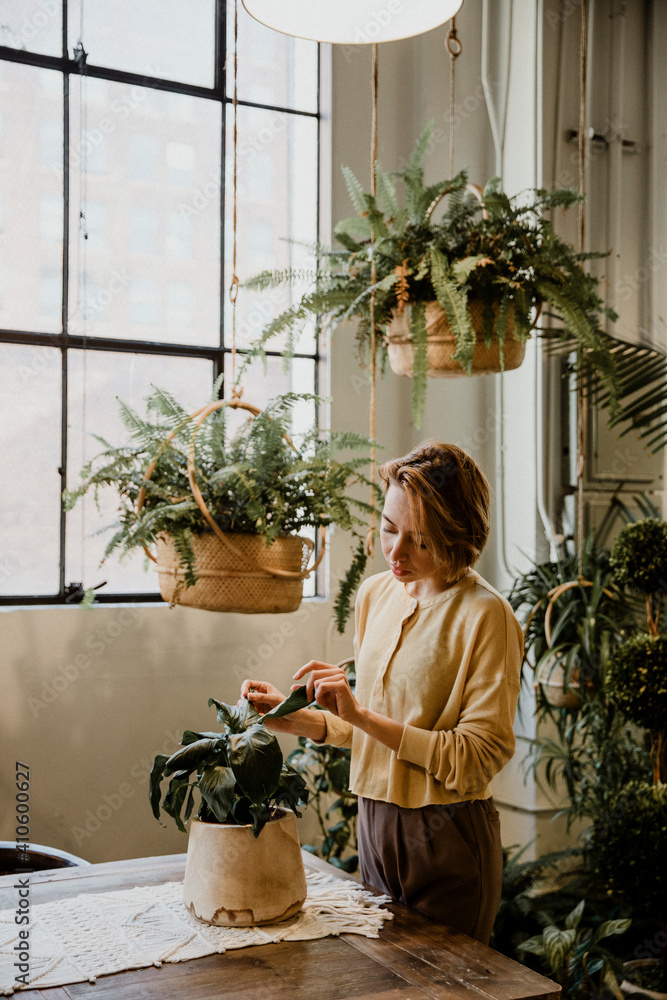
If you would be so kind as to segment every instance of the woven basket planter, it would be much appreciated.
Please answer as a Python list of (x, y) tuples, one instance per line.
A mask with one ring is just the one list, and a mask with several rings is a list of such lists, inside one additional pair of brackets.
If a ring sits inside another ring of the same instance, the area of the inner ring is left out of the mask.
[[(159, 535), (157, 542), (157, 568), (162, 598), (169, 603), (206, 610), (245, 613), (287, 613), (297, 610), (302, 599), (303, 576), (312, 548), (310, 541), (297, 536), (278, 538), (267, 549), (264, 537), (250, 534), (231, 534), (227, 536), (237, 553), (225, 545), (212, 533), (192, 536), (198, 580), (193, 586), (184, 587), (184, 572), (172, 540), (168, 535)], [(271, 574), (271, 569), (294, 574), (294, 578)]]
[(293, 917), (302, 907), (308, 891), (294, 812), (283, 809), (280, 815), (266, 823), (258, 837), (254, 837), (252, 827), (227, 824), (205, 823), (193, 818), (190, 826), (183, 894), (185, 904), (192, 915), (205, 922), (220, 926), (244, 926), (276, 923)]
[[(195, 459), (195, 437), (204, 420), (221, 407), (244, 410), (255, 416), (261, 412), (258, 408), (237, 399), (213, 401), (190, 415), (198, 419), (192, 434), (188, 456), (188, 477), (193, 497), (210, 529), (191, 536), (197, 582), (188, 588), (185, 584), (185, 572), (171, 537), (165, 533), (158, 535), (156, 556), (144, 546), (144, 551), (157, 567), (161, 595), (171, 606), (178, 605), (212, 611), (244, 613), (288, 613), (297, 610), (302, 599), (303, 582), (319, 565), (325, 553), (326, 529), (320, 528), (321, 552), (309, 568), (308, 563), (315, 546), (310, 539), (300, 536), (278, 537), (268, 548), (263, 537), (259, 535), (224, 532), (215, 521), (207, 507), (196, 480)], [(155, 458), (145, 473), (146, 482), (150, 480), (157, 463)], [(146, 494), (142, 487), (137, 504), (137, 512), (141, 512)], [(167, 448), (177, 431), (172, 431), (163, 444)]]
[[(450, 327), (444, 310), (436, 300), (426, 304), (427, 357), (429, 377), (460, 377), (468, 374), (453, 357), (457, 348), (456, 338)], [(410, 330), (411, 311), (409, 306), (399, 313), (396, 309), (387, 328), (388, 357), (392, 371), (399, 375), (413, 376), (414, 347)], [(500, 346), (496, 340), (487, 348), (483, 335), (483, 301), (473, 299), (469, 303), (473, 326), (477, 336), (477, 342), (474, 352), (471, 374), (497, 373), (501, 371)], [(504, 371), (512, 370), (521, 366), (525, 353), (525, 342), (515, 341), (512, 336), (514, 325), (514, 309), (508, 311), (506, 337), (503, 349)], [(493, 308), (497, 315), (497, 306)]]

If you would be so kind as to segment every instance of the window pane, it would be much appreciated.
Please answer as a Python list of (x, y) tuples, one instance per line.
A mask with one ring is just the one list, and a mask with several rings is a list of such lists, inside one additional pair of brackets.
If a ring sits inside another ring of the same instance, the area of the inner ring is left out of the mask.
[[(69, 3), (69, 47), (73, 48), (81, 36), (90, 64), (207, 87), (214, 86), (215, 18), (215, 0), (141, 0), (118, 0), (102, 3), (96, 1)], [(80, 25), (83, 7), (83, 33)]]
[[(61, 329), (62, 297), (63, 138), (62, 117), (62, 75), (56, 72), (5, 62), (2, 88), (0, 92), (4, 123), (0, 161), (0, 188), (3, 207), (2, 229), (0, 233), (0, 255), (4, 269), (4, 294), (0, 303), (0, 327), (11, 329), (56, 332)], [(41, 85), (47, 76), (55, 83), (51, 90)], [(45, 295), (45, 280), (49, 293)]]
[(59, 473), (60, 457), (60, 420), (61, 351), (55, 348), (2, 344), (0, 348), (0, 446), (3, 474), (0, 480), (0, 508), (2, 512), (2, 546), (0, 552), (0, 594), (5, 595), (40, 595), (57, 594), (59, 587), (59, 522), (61, 481)]
[[(285, 35), (266, 27), (247, 14), (243, 4), (239, 1), (238, 66), (238, 95), (240, 99), (255, 103), (315, 112), (317, 108), (318, 82), (318, 43)], [(233, 96), (234, 1), (227, 0), (227, 94)]]
[[(314, 269), (315, 258), (309, 249), (286, 242), (285, 237), (314, 244), (317, 236), (317, 124), (314, 120), (279, 112), (267, 111), (238, 106), (238, 271), (241, 282), (267, 267), (281, 269), (291, 267)], [(237, 347), (246, 346), (257, 339), (266, 324), (300, 297), (307, 286), (302, 283), (257, 293), (241, 288), (237, 299)], [(227, 190), (225, 263), (227, 286), (232, 276), (232, 242), (233, 124), (230, 117), (228, 124), (226, 179)], [(300, 352), (315, 351), (314, 323), (309, 320), (296, 347)], [(231, 346), (231, 307), (225, 295), (225, 346)], [(270, 341), (269, 349), (282, 350), (287, 342), (284, 336)]]
[[(78, 485), (80, 470), (85, 462), (105, 449), (90, 433), (98, 433), (116, 447), (128, 440), (129, 436), (120, 419), (117, 397), (143, 415), (145, 410), (144, 400), (154, 385), (169, 391), (191, 412), (211, 398), (212, 368), (210, 361), (195, 359), (72, 350), (69, 354), (69, 407), (70, 441), (68, 467), (68, 486), (72, 489)], [(95, 534), (103, 525), (113, 523), (116, 515), (116, 495), (111, 488), (100, 492), (100, 514), (91, 496), (81, 500), (67, 516), (66, 555), (66, 581), (81, 581), (88, 587), (107, 579), (106, 593), (156, 592), (159, 588), (154, 572), (144, 572), (145, 557), (140, 551), (121, 564), (116, 556), (112, 556), (100, 569), (99, 564), (112, 533)]]
[[(217, 346), (220, 339), (220, 156), (221, 106), (215, 102), (192, 98), (195, 111), (192, 119), (184, 119), (182, 106), (167, 99), (171, 95), (107, 81), (105, 103), (89, 98), (90, 79), (72, 78), (70, 150), (71, 174), (69, 331), (75, 334)], [(188, 316), (181, 305), (177, 327), (170, 323), (170, 288), (179, 283), (191, 287)], [(96, 292), (84, 302), (81, 297), (83, 271)], [(82, 97), (86, 126), (83, 135), (78, 117)]]
[(60, 55), (62, 50), (62, 0), (12, 0), (11, 4), (3, 3), (0, 18), (0, 45), (47, 55)]
[[(315, 381), (315, 361), (308, 359), (292, 359), (286, 367), (283, 358), (268, 357), (265, 367), (261, 360), (254, 360), (244, 369), (242, 378), (243, 394), (243, 401), (262, 408), (277, 395), (289, 392), (302, 393), (314, 393)], [(297, 404), (292, 410), (292, 426), (294, 434), (302, 433), (313, 425), (315, 418), (315, 409), (312, 402)], [(232, 363), (231, 354), (226, 354), (225, 365), (226, 397), (231, 396), (232, 378)], [(243, 355), (237, 355), (236, 370), (238, 374), (245, 359)]]

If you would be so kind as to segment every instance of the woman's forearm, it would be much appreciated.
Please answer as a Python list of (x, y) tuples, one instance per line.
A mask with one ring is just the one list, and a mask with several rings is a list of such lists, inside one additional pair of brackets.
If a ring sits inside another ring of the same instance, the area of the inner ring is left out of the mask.
[(404, 728), (403, 724), (373, 711), (360, 707), (358, 714), (352, 723), (370, 736), (388, 747), (393, 751), (398, 751), (401, 743)]
[(316, 742), (323, 742), (326, 735), (326, 723), (322, 712), (306, 709), (302, 709), (276, 720), (275, 727), (271, 722), (267, 722), (267, 728), (273, 729), (277, 732), (287, 732), (293, 735), (310, 739)]

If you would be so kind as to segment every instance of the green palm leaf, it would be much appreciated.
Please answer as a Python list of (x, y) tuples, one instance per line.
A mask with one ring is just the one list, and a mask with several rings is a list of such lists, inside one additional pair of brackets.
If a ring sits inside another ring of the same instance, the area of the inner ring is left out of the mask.
[[(656, 453), (667, 444), (667, 354), (655, 347), (631, 343), (605, 333), (600, 333), (615, 368), (617, 387), (613, 397), (596, 363), (596, 359), (583, 352), (576, 377), (587, 398), (601, 409), (609, 409), (613, 399), (619, 403), (619, 409), (609, 418), (609, 426), (620, 428), (620, 437), (634, 430), (651, 453)], [(559, 340), (559, 331), (542, 331), (541, 336), (548, 341), (550, 354), (563, 355), (575, 350), (575, 342), (569, 339)]]

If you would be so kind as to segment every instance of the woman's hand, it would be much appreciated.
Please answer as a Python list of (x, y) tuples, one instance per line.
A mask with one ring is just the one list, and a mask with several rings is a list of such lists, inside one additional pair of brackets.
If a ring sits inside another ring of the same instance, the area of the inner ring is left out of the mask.
[[(344, 720), (358, 726), (361, 715), (361, 709), (351, 690), (345, 671), (340, 667), (319, 661), (312, 660), (300, 668), (294, 675), (294, 680), (302, 680), (307, 677), (306, 683), (309, 700), (315, 699), (318, 705)], [(298, 686), (294, 684), (293, 689)]]
[[(299, 736), (303, 736), (316, 740), (320, 740), (324, 738), (326, 727), (323, 719), (318, 718), (319, 713), (303, 709), (280, 718), (267, 720), (265, 724), (268, 729), (277, 732), (284, 732)], [(285, 695), (271, 683), (248, 679), (243, 682), (241, 690), (241, 696), (247, 698), (260, 715), (264, 715), (278, 705), (285, 699)]]
[[(286, 697), (278, 688), (267, 682), (247, 679), (242, 683), (241, 696), (247, 698), (260, 715), (264, 715), (283, 701)], [(265, 726), (275, 731), (292, 732), (292, 725), (294, 720), (292, 715), (273, 720), (268, 720)]]

